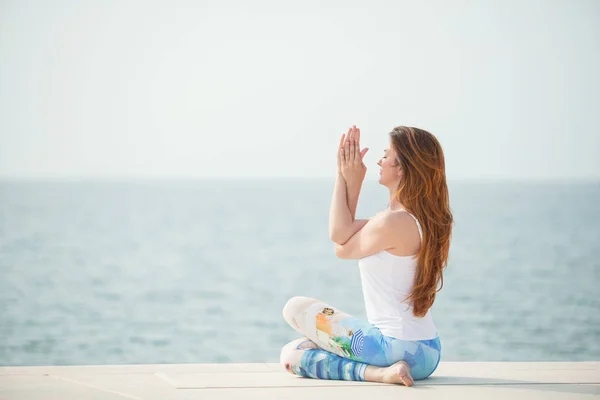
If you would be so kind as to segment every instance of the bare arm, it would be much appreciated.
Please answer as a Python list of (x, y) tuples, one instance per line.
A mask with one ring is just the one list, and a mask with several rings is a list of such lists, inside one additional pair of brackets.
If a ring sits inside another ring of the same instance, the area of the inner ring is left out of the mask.
[[(341, 245), (345, 243), (357, 232), (365, 226), (368, 221), (367, 219), (357, 220), (354, 217), (358, 201), (358, 193), (348, 192), (344, 178), (338, 173), (335, 183), (331, 204), (329, 218), (329, 238), (336, 243)], [(351, 211), (349, 204), (351, 200), (353, 203), (353, 210)]]
[(417, 226), (411, 216), (405, 212), (381, 212), (369, 220), (369, 222), (343, 245), (335, 244), (335, 253), (339, 258), (346, 259), (360, 259), (379, 252), (383, 250), (394, 248), (406, 254), (415, 254), (418, 250), (420, 246), (420, 238)]
[(350, 213), (353, 221), (355, 218), (362, 182), (354, 183), (349, 183), (345, 181), (347, 202)]

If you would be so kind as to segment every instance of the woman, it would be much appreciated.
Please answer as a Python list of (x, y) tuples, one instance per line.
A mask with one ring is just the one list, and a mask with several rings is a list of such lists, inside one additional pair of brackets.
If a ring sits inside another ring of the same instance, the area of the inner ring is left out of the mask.
[(330, 237), (335, 243), (335, 254), (341, 258), (358, 260), (368, 322), (357, 318), (319, 300), (303, 297), (294, 297), (284, 306), (283, 315), (290, 326), (305, 337), (287, 344), (281, 351), (281, 362), (289, 373), (311, 378), (396, 383), (411, 386), (415, 380), (426, 379), (437, 367), (441, 354), (440, 340), (429, 310), (442, 283), (442, 271), (447, 263), (453, 218), (450, 210), (443, 151), (437, 139), (430, 133), (421, 129), (399, 126), (389, 134), (389, 144), (380, 160), (380, 183), (389, 189), (390, 199), (388, 208), (368, 220), (356, 220), (355, 215), (359, 194), (367, 170), (362, 160), (368, 149), (360, 150), (360, 131), (354, 126), (341, 138), (338, 150), (338, 171), (330, 212)]

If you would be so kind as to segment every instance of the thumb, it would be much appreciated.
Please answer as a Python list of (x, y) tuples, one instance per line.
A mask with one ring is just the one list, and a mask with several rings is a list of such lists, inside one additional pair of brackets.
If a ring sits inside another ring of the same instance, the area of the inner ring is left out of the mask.
[(365, 148), (361, 150), (360, 154), (361, 160), (362, 160), (369, 149), (370, 148)]

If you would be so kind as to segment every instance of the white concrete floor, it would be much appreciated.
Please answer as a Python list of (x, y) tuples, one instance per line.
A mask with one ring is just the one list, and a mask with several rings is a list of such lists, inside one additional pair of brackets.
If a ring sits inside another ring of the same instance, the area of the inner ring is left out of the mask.
[(0, 367), (0, 400), (55, 400), (78, 399), (118, 400), (129, 399), (141, 400), (218, 399), (338, 399), (371, 398), (379, 400), (394, 399), (538, 399), (571, 399), (600, 398), (600, 362), (539, 362), (535, 363), (481, 362), (442, 362), (434, 374), (426, 380), (418, 381), (410, 388), (401, 386), (359, 382), (330, 381), (301, 378), (289, 374), (278, 364), (264, 363), (244, 364), (116, 365), (90, 366), (78, 366)]

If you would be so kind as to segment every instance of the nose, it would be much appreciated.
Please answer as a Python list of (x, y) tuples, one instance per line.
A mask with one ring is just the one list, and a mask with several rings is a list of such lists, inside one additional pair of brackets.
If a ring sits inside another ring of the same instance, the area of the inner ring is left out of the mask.
[(382, 166), (381, 161), (381, 159), (379, 159), (377, 163), (378, 166)]

